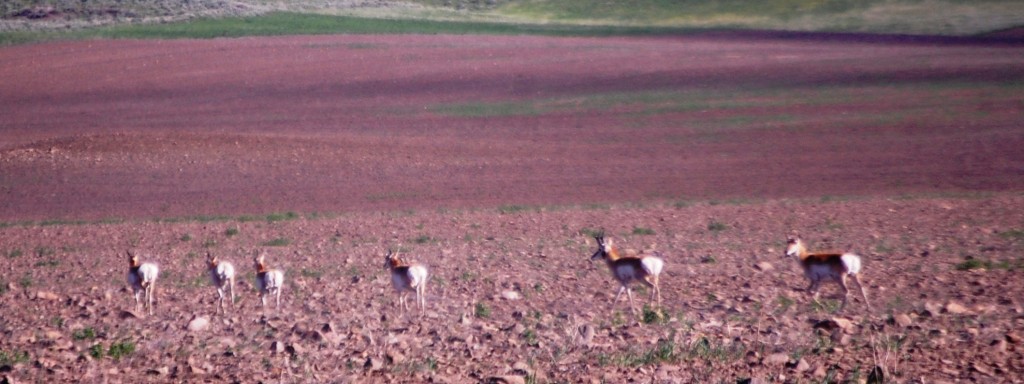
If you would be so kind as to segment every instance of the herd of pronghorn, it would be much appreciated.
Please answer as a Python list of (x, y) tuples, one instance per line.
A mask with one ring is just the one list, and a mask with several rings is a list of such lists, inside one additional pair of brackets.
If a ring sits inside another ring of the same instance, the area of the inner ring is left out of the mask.
[[(843, 299), (840, 309), (845, 308), (849, 294), (847, 283), (848, 276), (857, 283), (866, 305), (871, 308), (864, 287), (858, 276), (861, 269), (861, 257), (849, 252), (809, 252), (800, 238), (788, 236), (785, 256), (797, 258), (810, 284), (806, 290), (816, 302), (820, 283), (827, 280), (835, 281), (842, 291)], [(651, 288), (651, 301), (661, 308), (661, 297), (659, 278), (664, 266), (664, 260), (655, 255), (621, 255), (614, 245), (612, 239), (597, 234), (596, 238), (598, 249), (589, 260), (604, 260), (620, 287), (611, 305), (615, 307), (624, 291), (629, 299), (630, 309), (636, 314), (636, 307), (633, 300), (631, 285), (637, 281)], [(414, 292), (417, 305), (421, 315), (425, 307), (425, 291), (429, 272), (425, 265), (401, 259), (389, 249), (386, 254), (384, 267), (389, 270), (392, 283), (399, 296), (398, 306), (404, 311), (408, 309), (406, 297), (409, 292)], [(153, 295), (159, 271), (157, 264), (140, 261), (137, 255), (127, 252), (130, 265), (128, 281), (132, 288), (137, 310), (141, 304), (152, 314)], [(217, 312), (226, 311), (224, 304), (226, 293), (229, 305), (234, 306), (234, 283), (236, 275), (234, 266), (229, 262), (207, 253), (207, 266), (219, 298)], [(266, 306), (267, 295), (273, 297), (276, 308), (280, 306), (281, 291), (285, 277), (281, 270), (267, 268), (264, 255), (258, 253), (253, 259), (256, 275), (256, 284), (262, 307)]]

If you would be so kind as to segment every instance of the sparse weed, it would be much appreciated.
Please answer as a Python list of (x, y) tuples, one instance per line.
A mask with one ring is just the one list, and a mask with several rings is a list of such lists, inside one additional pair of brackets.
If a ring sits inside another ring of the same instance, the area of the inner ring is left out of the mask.
[(275, 213), (269, 214), (264, 217), (267, 222), (274, 222), (290, 220), (294, 220), (300, 218), (300, 215), (295, 212), (290, 211), (283, 213)]
[(34, 264), (34, 266), (38, 268), (43, 267), (55, 267), (59, 265), (61, 261), (54, 259), (49, 259), (47, 260), (39, 261)]
[(820, 301), (816, 300), (812, 300), (812, 308), (815, 312), (832, 314), (837, 313), (841, 305), (841, 301), (837, 300), (825, 299)]
[(89, 349), (89, 355), (94, 359), (102, 359), (105, 355), (105, 351), (104, 347), (101, 342), (93, 345)]
[(21, 363), (25, 363), (29, 361), (29, 354), (25, 351), (15, 351), (10, 352), (4, 351), (0, 351), (0, 366), (4, 366), (13, 365)]
[(319, 269), (310, 269), (305, 268), (301, 269), (300, 273), (303, 277), (317, 279), (321, 278), (323, 275), (323, 271)]
[(280, 237), (261, 243), (262, 246), (271, 246), (278, 247), (283, 246), (287, 246), (292, 243), (288, 238)]
[(420, 235), (414, 239), (412, 240), (417, 244), (426, 244), (431, 242), (435, 240), (434, 239), (428, 235)]
[(778, 306), (774, 312), (778, 315), (786, 313), (792, 306), (795, 302), (794, 300), (786, 296), (782, 295), (777, 295), (776, 302)]
[(712, 219), (707, 225), (707, 229), (710, 231), (717, 233), (728, 229), (729, 227), (727, 224), (720, 222), (716, 220)]
[(77, 341), (86, 340), (93, 340), (96, 336), (95, 331), (92, 327), (88, 327), (77, 330), (72, 333), (72, 338)]
[(1024, 240), (1024, 230), (1016, 229), (1012, 229), (1007, 231), (1001, 232), (999, 233), (999, 237), (1015, 241), (1020, 241)]
[(642, 227), (633, 227), (632, 234), (635, 235), (655, 235), (655, 231), (653, 229)]
[(35, 255), (39, 257), (45, 257), (54, 255), (56, 252), (54, 248), (40, 246), (35, 249)]
[(474, 312), (475, 317), (480, 318), (489, 318), (491, 314), (491, 309), (485, 304), (481, 302), (476, 302)]
[(521, 205), (505, 205), (498, 208), (499, 213), (504, 214), (511, 214), (523, 212), (531, 210), (531, 208), (527, 206)]
[(19, 248), (15, 248), (4, 253), (7, 258), (15, 258), (19, 257), (23, 255), (23, 251)]
[(521, 335), (525, 342), (529, 346), (534, 346), (534, 347), (538, 345), (537, 335), (535, 331), (531, 328), (527, 328)]
[(31, 276), (26, 274), (22, 276), (19, 280), (18, 284), (23, 288), (28, 288), (32, 286), (33, 284), (33, 280)]
[(191, 235), (187, 233), (184, 233), (179, 239), (180, 241), (185, 242), (191, 241), (192, 239)]
[(593, 237), (602, 236), (604, 233), (604, 231), (591, 228), (584, 227), (579, 230), (578, 233), (585, 236), (589, 237)]
[(202, 247), (207, 248), (211, 248), (216, 246), (217, 245), (217, 241), (215, 239), (209, 238), (211, 239), (207, 239), (203, 242)]
[(235, 227), (231, 227), (226, 229), (224, 233), (226, 237), (231, 237), (239, 234), (239, 229)]
[(134, 343), (128, 340), (122, 340), (124, 341), (117, 342), (111, 345), (107, 352), (108, 355), (116, 361), (123, 357), (127, 356), (134, 353), (136, 347)]
[(653, 308), (645, 304), (642, 310), (642, 321), (646, 324), (662, 323), (668, 319), (661, 310)]

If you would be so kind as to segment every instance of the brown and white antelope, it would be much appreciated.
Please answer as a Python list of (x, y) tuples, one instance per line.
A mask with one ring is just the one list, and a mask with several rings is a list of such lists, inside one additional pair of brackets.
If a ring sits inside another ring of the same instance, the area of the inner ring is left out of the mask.
[(611, 306), (613, 309), (624, 291), (627, 295), (631, 311), (636, 314), (636, 309), (633, 299), (630, 286), (633, 282), (641, 282), (652, 289), (651, 300), (656, 302), (657, 306), (661, 308), (661, 299), (659, 283), (659, 278), (664, 266), (664, 261), (659, 257), (651, 255), (631, 256), (621, 256), (610, 238), (606, 239), (601, 235), (595, 236), (599, 249), (591, 256), (590, 261), (604, 259), (613, 276), (620, 284), (620, 288)]
[(428, 270), (425, 265), (418, 263), (408, 263), (402, 260), (389, 249), (386, 253), (384, 267), (389, 270), (393, 286), (399, 295), (399, 305), (403, 312), (407, 310), (406, 296), (409, 291), (415, 292), (415, 298), (421, 315), (425, 307), (425, 291), (428, 278)]
[(226, 312), (224, 305), (226, 290), (228, 294), (228, 302), (233, 308), (234, 302), (234, 293), (233, 289), (235, 280), (235, 270), (233, 264), (227, 261), (221, 261), (217, 256), (213, 256), (211, 253), (207, 252), (207, 264), (211, 277), (212, 284), (216, 287), (219, 299), (218, 304), (218, 313), (222, 311)]
[(867, 307), (871, 309), (863, 284), (858, 277), (862, 267), (861, 258), (855, 254), (847, 252), (809, 252), (801, 239), (795, 236), (788, 236), (785, 256), (797, 258), (810, 284), (806, 290), (812, 295), (813, 300), (817, 303), (818, 291), (821, 282), (826, 279), (834, 280), (840, 287), (843, 293), (843, 299), (840, 310), (846, 307), (849, 293), (846, 277), (850, 276), (857, 284)]
[[(128, 282), (132, 289), (136, 304), (135, 308), (137, 311), (141, 303), (147, 309), (149, 314), (153, 313), (152, 307), (156, 281), (159, 274), (159, 269), (156, 264), (149, 262), (141, 263), (137, 255), (134, 255), (131, 251), (126, 251), (130, 267), (127, 276)], [(145, 294), (145, 303), (140, 302), (140, 294)]]
[(254, 258), (254, 263), (256, 270), (256, 276), (257, 288), (261, 301), (261, 306), (266, 307), (266, 295), (273, 295), (275, 302), (275, 308), (279, 308), (281, 291), (284, 279), (284, 275), (282, 271), (275, 269), (267, 269), (265, 262), (265, 258), (263, 254), (258, 253)]

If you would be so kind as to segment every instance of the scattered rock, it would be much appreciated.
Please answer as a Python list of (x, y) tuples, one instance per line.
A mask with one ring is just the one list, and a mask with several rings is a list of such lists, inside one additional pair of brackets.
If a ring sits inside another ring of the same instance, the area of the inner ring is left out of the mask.
[(372, 372), (381, 370), (383, 367), (383, 360), (373, 357), (368, 357), (363, 366), (365, 369)]
[(204, 316), (196, 316), (187, 324), (186, 329), (191, 332), (200, 332), (208, 330), (210, 326), (210, 322), (208, 317)]
[(1021, 338), (1021, 336), (1015, 331), (1010, 331), (1005, 335), (1005, 339), (1010, 343), (1015, 344), (1020, 344)]
[(912, 319), (906, 314), (899, 314), (894, 317), (894, 319), (895, 323), (900, 326), (905, 328), (910, 327), (913, 323)]
[(768, 262), (760, 262), (756, 264), (755, 263), (754, 268), (759, 271), (764, 272), (765, 272), (773, 270), (774, 268), (772, 264)]
[(271, 343), (270, 349), (271, 353), (275, 355), (283, 353), (285, 351), (285, 347), (283, 343), (279, 341), (273, 341), (275, 342)]
[(798, 372), (804, 372), (809, 370), (810, 369), (810, 365), (805, 359), (801, 358), (795, 365), (793, 369)]
[(525, 384), (526, 382), (524, 377), (511, 375), (504, 376), (494, 376), (488, 377), (485, 381), (485, 383), (492, 384)]
[(519, 293), (515, 291), (510, 290), (506, 290), (501, 292), (501, 297), (505, 299), (510, 301), (519, 300), (521, 297)]
[(954, 302), (948, 302), (945, 307), (946, 312), (953, 314), (963, 314), (967, 313), (967, 309), (962, 305), (958, 303)]
[(781, 366), (789, 362), (789, 355), (784, 353), (775, 353), (765, 357), (762, 363), (769, 366)]
[(147, 376), (148, 375), (154, 375), (165, 376), (169, 374), (170, 373), (170, 369), (168, 366), (164, 366), (159, 368), (154, 369), (150, 369), (146, 371)]
[(60, 300), (60, 296), (54, 292), (44, 291), (38, 291), (35, 295), (36, 300), (56, 301)]

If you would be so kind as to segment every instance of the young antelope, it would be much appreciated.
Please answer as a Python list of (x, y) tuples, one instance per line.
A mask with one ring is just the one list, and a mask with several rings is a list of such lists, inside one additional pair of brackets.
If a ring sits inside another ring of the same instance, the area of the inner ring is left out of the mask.
[(843, 294), (843, 299), (840, 310), (846, 307), (849, 294), (846, 278), (850, 276), (857, 284), (867, 307), (871, 308), (863, 285), (859, 278), (859, 274), (861, 270), (861, 259), (857, 254), (838, 252), (809, 252), (800, 238), (793, 236), (788, 236), (785, 256), (797, 258), (810, 284), (806, 290), (812, 295), (813, 300), (817, 302), (819, 284), (822, 280), (830, 279), (839, 284)]
[(226, 261), (221, 261), (215, 256), (207, 251), (207, 263), (213, 285), (216, 287), (219, 299), (217, 312), (226, 311), (224, 307), (225, 291), (228, 293), (228, 302), (232, 307), (234, 303), (234, 295), (233, 288), (235, 280), (235, 270), (232, 264)]
[(282, 271), (275, 269), (268, 270), (265, 264), (264, 255), (260, 254), (254, 258), (254, 263), (257, 271), (256, 274), (257, 287), (260, 297), (262, 306), (266, 307), (266, 295), (273, 295), (275, 300), (275, 308), (279, 308), (280, 304), (280, 300), (281, 288), (283, 284), (284, 276)]
[(659, 282), (659, 277), (665, 262), (659, 257), (649, 255), (637, 256), (620, 256), (611, 239), (605, 239), (602, 234), (595, 237), (600, 248), (591, 256), (590, 260), (604, 259), (613, 276), (620, 284), (620, 288), (611, 306), (613, 309), (624, 291), (627, 295), (631, 310), (636, 315), (636, 309), (633, 299), (630, 286), (633, 282), (638, 281), (652, 288), (651, 300), (656, 302), (658, 307), (661, 308), (661, 300)]
[(428, 270), (426, 266), (418, 263), (407, 263), (400, 259), (389, 249), (385, 257), (384, 267), (390, 271), (391, 278), (393, 286), (399, 295), (399, 305), (404, 313), (408, 308), (406, 301), (407, 292), (411, 291), (415, 292), (415, 298), (421, 315), (425, 307), (425, 290), (428, 277)]
[[(130, 251), (126, 251), (130, 267), (127, 276), (128, 283), (132, 288), (136, 304), (135, 309), (137, 310), (142, 303), (151, 316), (153, 312), (152, 307), (156, 280), (159, 274), (159, 270), (157, 265), (149, 262), (141, 263), (137, 255), (132, 254)], [(145, 303), (141, 302), (140, 294), (145, 294)]]

